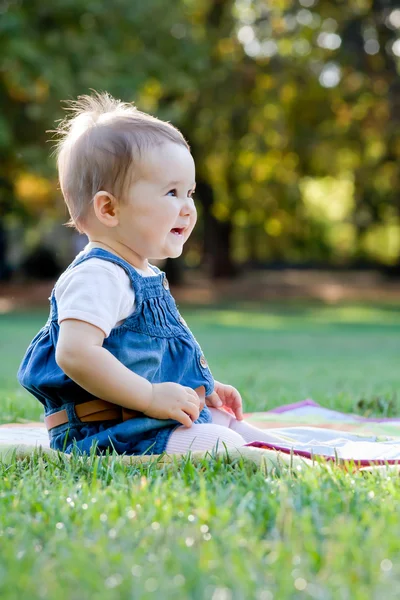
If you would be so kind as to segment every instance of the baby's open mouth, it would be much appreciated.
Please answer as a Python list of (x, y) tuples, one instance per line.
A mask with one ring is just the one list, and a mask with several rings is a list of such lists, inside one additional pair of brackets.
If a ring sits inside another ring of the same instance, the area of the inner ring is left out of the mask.
[(176, 235), (182, 235), (184, 230), (183, 228), (175, 228), (171, 230), (171, 234), (172, 233)]

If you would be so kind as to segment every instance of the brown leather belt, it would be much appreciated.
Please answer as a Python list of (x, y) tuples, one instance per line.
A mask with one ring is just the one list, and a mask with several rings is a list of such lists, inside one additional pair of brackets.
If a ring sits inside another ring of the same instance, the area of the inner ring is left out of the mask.
[[(142, 412), (126, 408), (104, 400), (97, 399), (90, 401), (75, 405), (75, 413), (82, 422), (90, 422), (112, 420), (119, 420), (124, 421), (142, 416)], [(49, 431), (55, 427), (69, 422), (68, 421), (67, 410), (63, 409), (45, 417), (44, 421), (46, 426)], [(205, 401), (205, 387), (201, 386), (195, 389), (201, 401)]]

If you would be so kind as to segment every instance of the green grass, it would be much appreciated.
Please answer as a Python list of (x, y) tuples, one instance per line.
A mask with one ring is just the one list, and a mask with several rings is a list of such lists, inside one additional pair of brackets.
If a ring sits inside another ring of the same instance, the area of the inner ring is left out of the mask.
[[(267, 473), (251, 465), (211, 456), (196, 468), (189, 461), (160, 469), (151, 464), (140, 468), (121, 464), (117, 457), (100, 460), (96, 457), (49, 460), (37, 455), (30, 460), (0, 463), (0, 597), (4, 599), (76, 599), (163, 598), (287, 600), (292, 598), (335, 599), (396, 598), (400, 577), (400, 479), (392, 473), (352, 474), (330, 467), (275, 470)], [(400, 413), (397, 394), (400, 387), (400, 309), (394, 306), (350, 306), (328, 307), (306, 304), (281, 307), (270, 305), (201, 309), (179, 307), (204, 351), (215, 378), (233, 385), (242, 393), (245, 411), (261, 410), (310, 397), (328, 407), (389, 417)], [(15, 373), (26, 346), (46, 318), (44, 313), (1, 316), (0, 321), (0, 421), (40, 419), (41, 409), (16, 383)]]

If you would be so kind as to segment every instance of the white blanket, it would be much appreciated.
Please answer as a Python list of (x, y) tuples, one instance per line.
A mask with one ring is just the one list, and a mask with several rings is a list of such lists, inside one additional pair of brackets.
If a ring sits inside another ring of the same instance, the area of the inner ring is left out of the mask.
[(309, 458), (320, 456), (333, 458), (337, 457), (346, 460), (353, 460), (365, 462), (376, 461), (400, 461), (400, 437), (365, 435), (361, 435), (338, 430), (310, 427), (289, 427), (274, 429), (267, 433), (267, 430), (263, 430), (263, 436), (268, 435), (268, 442), (253, 442), (249, 445), (257, 445), (258, 447), (262, 444), (266, 447), (287, 452), (293, 452)]
[[(336, 430), (313, 427), (287, 427), (268, 430), (263, 429), (263, 436), (268, 435), (268, 442), (253, 442), (247, 446), (262, 446), (281, 451), (286, 453), (292, 451), (308, 458), (320, 456), (333, 458), (337, 457), (343, 459), (361, 461), (365, 464), (376, 461), (400, 461), (400, 437), (396, 437), (369, 435), (362, 435)], [(15, 426), (11, 427), (3, 426), (0, 430), (0, 446), (15, 446), (24, 445), (49, 447), (49, 441), (47, 431), (44, 427)]]

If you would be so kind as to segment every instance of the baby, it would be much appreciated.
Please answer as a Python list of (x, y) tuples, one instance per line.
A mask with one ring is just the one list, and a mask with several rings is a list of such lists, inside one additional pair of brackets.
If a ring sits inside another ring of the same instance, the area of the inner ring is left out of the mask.
[[(195, 187), (195, 165), (187, 142), (176, 128), (106, 94), (80, 97), (73, 105), (73, 112), (60, 126), (57, 150), (60, 185), (71, 219), (70, 224), (87, 235), (89, 242), (57, 281), (50, 298), (50, 314), (47, 322), (30, 344), (18, 372), (19, 382), (43, 404), (51, 448), (70, 453), (73, 447), (88, 454), (93, 444), (97, 453), (113, 450), (120, 454), (184, 453), (188, 450), (211, 450), (216, 444), (236, 447), (263, 437), (261, 431), (243, 422), (241, 395), (234, 387), (214, 381), (203, 352), (178, 310), (164, 273), (148, 260), (179, 257), (196, 223), (196, 209), (193, 198)], [(224, 405), (232, 412), (218, 408)]]

